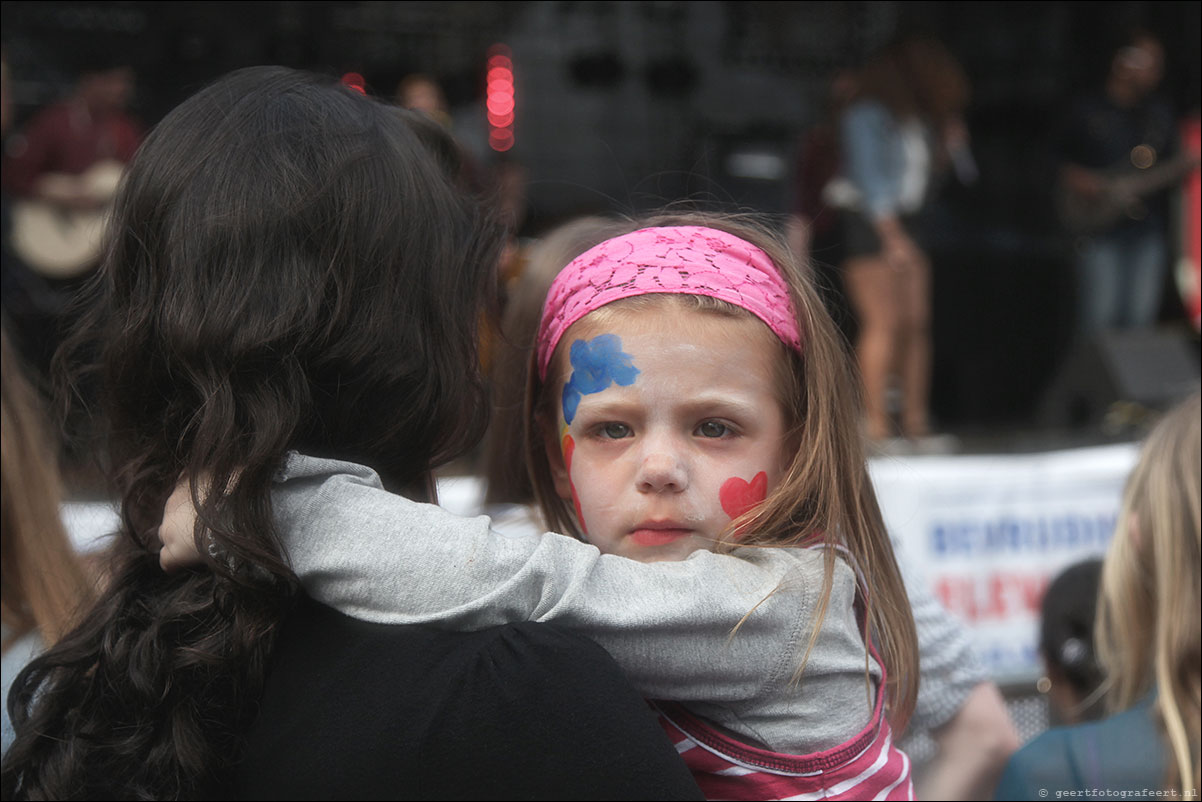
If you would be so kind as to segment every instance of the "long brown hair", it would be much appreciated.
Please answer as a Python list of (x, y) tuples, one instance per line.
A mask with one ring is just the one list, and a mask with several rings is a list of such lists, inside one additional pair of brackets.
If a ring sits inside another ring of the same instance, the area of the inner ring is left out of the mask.
[[(724, 230), (757, 246), (767, 253), (788, 283), (804, 341), (804, 356), (781, 345), (781, 365), (785, 365), (789, 389), (783, 404), (796, 450), (780, 483), (761, 505), (729, 525), (728, 533), (745, 532), (736, 545), (729, 536), (718, 547), (726, 552), (738, 547), (781, 547), (827, 543), (822, 594), (806, 654), (795, 675), (800, 680), (827, 611), (833, 582), (838, 547), (845, 548), (867, 579), (865, 603), (871, 638), (878, 647), (887, 672), (891, 723), (901, 732), (913, 711), (917, 690), (918, 664), (915, 628), (905, 590), (867, 470), (859, 416), (859, 386), (845, 340), (827, 312), (820, 295), (778, 235), (752, 217), (691, 213), (662, 215), (626, 224), (616, 235), (647, 227), (694, 225)], [(581, 537), (571, 505), (557, 495), (547, 458), (543, 426), (529, 426), (526, 452), (536, 496), (550, 529)], [(528, 371), (527, 420), (553, 420), (555, 397), (564, 377), (556, 375), (557, 359), (553, 357), (546, 381), (540, 381), (532, 363)], [(704, 304), (720, 315), (731, 312)], [(697, 296), (672, 296), (691, 300)]]
[(62, 492), (53, 443), (38, 410), (42, 405), (36, 391), (24, 375), (6, 330), (0, 333), (0, 370), (2, 374), (2, 408), (0, 428), (0, 451), (2, 458), (2, 481), (0, 539), (0, 615), (8, 633), (2, 649), (29, 632), (38, 631), (46, 644), (53, 644), (72, 623), (82, 603), (91, 598), (91, 585), (60, 518)]
[(1107, 707), (1112, 711), (1129, 709), (1155, 690), (1155, 706), (1162, 725), (1170, 759), (1167, 768), (1166, 788), (1197, 798), (1202, 697), (1202, 520), (1199, 507), (1202, 478), (1202, 397), (1195, 394), (1166, 414), (1150, 433), (1127, 484), (1115, 536), (1104, 563), (1096, 631), (1099, 655), (1107, 674)]

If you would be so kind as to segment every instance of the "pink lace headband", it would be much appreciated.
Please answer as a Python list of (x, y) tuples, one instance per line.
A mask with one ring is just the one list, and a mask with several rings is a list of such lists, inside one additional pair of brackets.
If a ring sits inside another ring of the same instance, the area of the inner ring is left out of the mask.
[(650, 294), (693, 294), (718, 298), (747, 310), (763, 321), (787, 345), (801, 352), (801, 336), (787, 288), (771, 259), (759, 248), (725, 231), (696, 226), (646, 228), (602, 242), (570, 262), (553, 281), (545, 301), (537, 341), (539, 377), (545, 379), (550, 360), (561, 337), (571, 325), (592, 311), (619, 299)]

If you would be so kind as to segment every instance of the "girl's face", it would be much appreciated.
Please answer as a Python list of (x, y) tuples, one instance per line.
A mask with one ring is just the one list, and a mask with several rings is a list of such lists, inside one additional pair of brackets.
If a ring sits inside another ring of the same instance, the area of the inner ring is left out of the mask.
[(781, 352), (776, 338), (764, 324), (751, 316), (736, 318), (667, 306), (652, 312), (608, 310), (601, 323), (593, 314), (576, 323), (563, 337), (557, 358), (564, 382), (556, 437), (548, 439), (548, 453), (558, 495), (573, 502), (586, 539), (603, 551), (643, 561), (678, 560), (699, 549), (711, 549), (731, 520), (759, 503), (775, 488), (787, 466), (787, 425), (778, 394), (774, 362)]

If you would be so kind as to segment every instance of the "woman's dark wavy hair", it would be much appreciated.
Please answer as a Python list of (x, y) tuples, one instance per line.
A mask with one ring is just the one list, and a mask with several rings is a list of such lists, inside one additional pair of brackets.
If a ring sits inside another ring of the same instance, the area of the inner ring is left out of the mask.
[[(500, 230), (452, 186), (445, 174), (452, 149), (425, 121), (321, 78), (282, 68), (251, 68), (228, 75), (177, 107), (151, 134), (132, 164), (117, 197), (93, 311), (60, 356), (60, 368), (85, 355), (96, 371), (113, 475), (121, 501), (121, 524), (106, 592), (80, 625), (18, 676), (9, 705), (18, 735), (2, 766), (4, 798), (184, 798), (204, 796), (238, 757), (262, 690), (276, 632), (298, 588), (273, 524), (270, 486), (289, 450), (354, 460), (376, 468), (390, 489), (429, 488), (431, 468), (474, 445), (484, 427), (488, 407), (477, 367), (477, 323), (500, 250)], [(158, 566), (156, 529), (165, 501), (181, 476), (191, 477), (199, 534), (208, 527), (222, 555), (206, 570), (167, 575)]]

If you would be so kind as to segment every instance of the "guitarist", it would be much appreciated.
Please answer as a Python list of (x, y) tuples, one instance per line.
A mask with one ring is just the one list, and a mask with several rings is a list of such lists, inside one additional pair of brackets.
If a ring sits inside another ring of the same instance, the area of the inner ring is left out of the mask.
[(111, 160), (124, 164), (130, 161), (142, 138), (142, 128), (126, 111), (134, 89), (134, 74), (131, 67), (110, 61), (94, 61), (82, 69), (74, 90), (68, 97), (43, 109), (33, 116), (24, 131), (12, 137), (7, 144), (3, 167), (5, 189), (15, 197), (36, 197), (75, 208), (94, 206), (98, 202), (81, 188), (74, 191), (68, 188), (47, 189), (44, 177), (50, 174), (81, 175), (98, 163)]
[[(1145, 30), (1134, 32), (1112, 56), (1109, 72), (1101, 88), (1075, 99), (1054, 141), (1054, 153), (1060, 163), (1058, 179), (1063, 203), (1094, 212), (1098, 222), (1092, 226), (1078, 223), (1075, 242), (1079, 333), (1088, 339), (1103, 330), (1151, 326), (1156, 322), (1167, 265), (1167, 189), (1178, 176), (1169, 176), (1159, 191), (1146, 189), (1139, 193), (1119, 189), (1126, 179), (1165, 164), (1176, 152), (1174, 115), (1167, 101), (1155, 93), (1163, 75), (1164, 51), (1160, 42)], [(1070, 216), (1062, 214), (1067, 226)]]
[(39, 274), (31, 260), (23, 256), (17, 247), (20, 233), (9, 230), (10, 201), (16, 210), (29, 201), (62, 211), (64, 217), (82, 211), (99, 212), (110, 199), (86, 185), (85, 174), (101, 163), (125, 164), (132, 158), (142, 138), (142, 127), (126, 112), (134, 87), (134, 71), (124, 62), (92, 54), (81, 62), (77, 82), (69, 96), (38, 111), (23, 129), (6, 138), (3, 161), (3, 184), (5, 203), (4, 307), (30, 361), (43, 368), (56, 344), (61, 311), (67, 297), (97, 263), (99, 254), (89, 255), (69, 271)]

